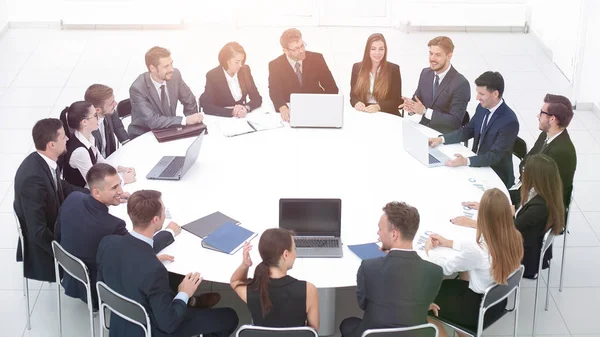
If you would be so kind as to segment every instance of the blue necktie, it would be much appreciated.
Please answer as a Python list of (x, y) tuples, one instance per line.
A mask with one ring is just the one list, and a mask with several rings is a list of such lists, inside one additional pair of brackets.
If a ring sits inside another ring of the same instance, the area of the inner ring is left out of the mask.
[(482, 121), (482, 126), (480, 132), (478, 143), (477, 152), (479, 151), (479, 147), (481, 146), (481, 141), (482, 143), (483, 136), (486, 130), (490, 113), (491, 113), (489, 109), (486, 109), (483, 122)]

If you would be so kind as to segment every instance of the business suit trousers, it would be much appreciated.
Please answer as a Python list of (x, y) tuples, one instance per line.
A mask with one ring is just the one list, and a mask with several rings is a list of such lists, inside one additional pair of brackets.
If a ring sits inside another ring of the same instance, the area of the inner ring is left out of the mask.
[(205, 337), (229, 337), (237, 328), (239, 322), (239, 318), (234, 310), (230, 308), (202, 309), (188, 308), (184, 319), (180, 324), (172, 336), (177, 337), (189, 337), (202, 334)]
[(354, 336), (362, 321), (363, 320), (357, 317), (350, 317), (343, 320), (340, 325), (340, 332), (342, 336), (343, 337), (349, 337)]

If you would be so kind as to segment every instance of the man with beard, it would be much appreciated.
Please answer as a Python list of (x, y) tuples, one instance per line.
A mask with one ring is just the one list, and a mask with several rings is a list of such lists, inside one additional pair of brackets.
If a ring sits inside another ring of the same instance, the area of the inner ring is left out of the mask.
[(332, 75), (324, 59), (322, 54), (313, 52), (306, 51), (306, 45), (299, 30), (293, 28), (284, 31), (280, 39), (280, 43), (283, 49), (283, 54), (269, 63), (269, 94), (276, 111), (281, 113), (281, 119), (289, 123), (290, 117), (290, 110), (288, 104), (292, 93), (338, 94), (338, 88)]
[(453, 55), (454, 45), (451, 39), (445, 36), (440, 36), (428, 41), (430, 67), (422, 70), (417, 88), (412, 100), (403, 96), (404, 103), (398, 107), (404, 109), (405, 113), (422, 115), (420, 123), (436, 130), (441, 133), (447, 133), (459, 129), (465, 116), (467, 105), (470, 100), (470, 86), (466, 78), (451, 65), (451, 59)]
[[(132, 139), (150, 130), (172, 127), (189, 125), (201, 123), (203, 119), (203, 115), (199, 113), (198, 106), (194, 95), (184, 81), (178, 69), (173, 68), (173, 61), (170, 53), (167, 49), (160, 47), (153, 47), (145, 54), (145, 60), (148, 72), (141, 74), (134, 82), (130, 88), (130, 99), (132, 108), (131, 115), (132, 119), (128, 129), (129, 134)], [(183, 104), (183, 115), (176, 113), (178, 100)]]
[[(54, 118), (47, 118), (39, 121), (35, 124), (32, 131), (33, 140), (37, 151), (32, 153), (26, 157), (17, 170), (14, 185), (14, 200), (13, 207), (23, 234), (24, 242), (19, 240), (17, 250), (17, 261), (24, 261), (24, 278), (50, 282), (56, 281), (53, 254), (51, 245), (54, 235), (54, 229), (59, 209), (64, 200), (73, 191), (90, 192), (86, 189), (75, 186), (63, 180), (57, 164), (58, 157), (66, 152), (66, 143), (68, 138), (65, 134), (62, 122)], [(24, 245), (25, 257), (21, 253), (21, 245)]]
[(441, 285), (443, 274), (441, 267), (430, 262), (424, 260), (413, 250), (413, 239), (419, 228), (420, 217), (417, 209), (403, 202), (390, 202), (383, 209), (384, 214), (380, 218), (378, 225), (378, 235), (382, 244), (381, 248), (384, 252), (388, 252), (386, 256), (372, 259), (363, 260), (357, 274), (357, 299), (359, 307), (364, 311), (363, 319), (352, 317), (344, 319), (339, 327), (342, 337), (360, 337), (365, 330), (370, 329), (398, 327), (408, 327), (427, 323), (428, 310), (432, 309), (436, 313), (437, 307), (433, 304)]

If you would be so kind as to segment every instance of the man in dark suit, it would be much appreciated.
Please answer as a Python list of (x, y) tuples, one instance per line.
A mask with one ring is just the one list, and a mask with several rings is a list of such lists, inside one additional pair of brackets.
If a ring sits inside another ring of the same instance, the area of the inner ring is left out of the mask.
[(129, 141), (129, 136), (125, 129), (117, 111), (115, 109), (117, 103), (114, 96), (113, 89), (105, 85), (99, 84), (93, 84), (85, 91), (84, 100), (94, 105), (99, 119), (99, 128), (91, 132), (96, 142), (96, 146), (104, 158), (106, 158), (116, 151), (117, 147), (115, 136), (122, 145)]
[(404, 103), (398, 107), (411, 114), (416, 113), (422, 116), (420, 123), (438, 131), (442, 133), (448, 133), (460, 128), (466, 112), (467, 105), (470, 100), (470, 86), (466, 78), (453, 67), (450, 62), (453, 54), (454, 46), (452, 40), (445, 36), (439, 36), (428, 42), (430, 67), (422, 70), (417, 88), (412, 100), (404, 97)]
[(436, 297), (442, 281), (443, 274), (441, 266), (422, 260), (413, 249), (413, 239), (419, 227), (420, 217), (417, 209), (404, 203), (398, 202), (390, 202), (383, 209), (384, 213), (379, 220), (378, 229), (379, 239), (382, 243), (381, 250), (388, 252), (386, 256), (373, 259), (363, 260), (357, 274), (357, 299), (359, 307), (364, 311), (363, 319), (352, 317), (343, 320), (340, 326), (340, 331), (343, 337), (359, 337), (367, 329), (406, 327), (427, 323), (427, 315)]
[(280, 43), (283, 49), (284, 54), (269, 63), (269, 94), (276, 111), (281, 113), (282, 120), (289, 122), (290, 116), (290, 110), (288, 105), (291, 93), (337, 94), (339, 90), (322, 54), (313, 52), (306, 51), (306, 45), (302, 39), (302, 33), (298, 30), (294, 28), (284, 31), (280, 39)]
[(504, 101), (502, 97), (504, 90), (504, 80), (500, 73), (488, 71), (479, 76), (475, 81), (477, 88), (477, 98), (480, 103), (477, 107), (475, 114), (468, 124), (452, 132), (436, 138), (429, 139), (430, 146), (434, 147), (442, 143), (451, 144), (465, 141), (474, 138), (472, 151), (477, 155), (467, 158), (457, 153), (454, 160), (448, 160), (445, 164), (452, 167), (458, 166), (485, 167), (491, 167), (508, 188), (513, 187), (514, 177), (512, 161), (512, 149), (519, 131), (519, 123), (515, 114)]
[[(116, 206), (126, 201), (129, 196), (128, 192), (123, 192), (121, 185), (121, 179), (114, 167), (104, 163), (100, 163), (93, 166), (88, 172), (86, 178), (92, 195), (88, 195), (78, 192), (71, 193), (65, 200), (60, 210), (54, 234), (55, 238), (62, 246), (67, 251), (83, 261), (88, 268), (92, 289), (93, 308), (98, 308), (95, 284), (97, 277), (96, 254), (101, 239), (109, 235), (124, 235), (128, 233), (123, 220), (110, 214), (108, 210), (108, 206)], [(165, 231), (159, 231), (154, 237), (154, 251), (159, 252), (173, 242), (175, 237), (182, 229), (172, 221)], [(82, 283), (72, 278), (69, 274), (65, 272), (62, 282), (65, 289), (65, 294), (72, 297), (78, 298), (87, 303), (87, 295), (86, 290)], [(168, 260), (170, 256), (160, 255), (158, 260)]]
[[(118, 293), (144, 306), (150, 318), (152, 329), (152, 335), (157, 337), (176, 336), (187, 337), (200, 334), (214, 336), (229, 336), (238, 327), (238, 316), (232, 308), (208, 309), (200, 310), (186, 306), (202, 280), (199, 273), (189, 273), (183, 279), (176, 294), (170, 289), (168, 271), (155, 255), (153, 238), (155, 233), (162, 228), (165, 218), (165, 211), (160, 192), (151, 190), (141, 190), (132, 194), (128, 199), (127, 210), (133, 224), (133, 231), (123, 236), (109, 235), (101, 240), (97, 254), (98, 278)], [(140, 337), (144, 334), (140, 327), (112, 314), (110, 332), (111, 337)]]
[[(37, 150), (26, 157), (17, 170), (14, 185), (14, 200), (13, 207), (23, 234), (24, 242), (19, 240), (17, 250), (17, 261), (24, 261), (24, 274), (25, 278), (51, 282), (56, 281), (53, 254), (51, 245), (54, 235), (55, 224), (60, 206), (64, 200), (71, 192), (78, 191), (89, 193), (87, 189), (74, 186), (63, 180), (56, 162), (59, 156), (65, 153), (68, 138), (65, 134), (62, 123), (59, 119), (49, 118), (38, 121), (33, 128), (32, 133), (34, 144)], [(21, 244), (24, 244), (25, 256), (21, 254)]]
[[(129, 134), (132, 139), (150, 130), (196, 124), (201, 123), (203, 118), (198, 109), (196, 98), (184, 81), (178, 69), (173, 68), (173, 61), (170, 53), (167, 49), (160, 47), (153, 47), (145, 54), (145, 60), (148, 72), (139, 75), (130, 88), (131, 116), (131, 123), (128, 128)], [(178, 115), (176, 112), (178, 100), (183, 104), (183, 115)]]

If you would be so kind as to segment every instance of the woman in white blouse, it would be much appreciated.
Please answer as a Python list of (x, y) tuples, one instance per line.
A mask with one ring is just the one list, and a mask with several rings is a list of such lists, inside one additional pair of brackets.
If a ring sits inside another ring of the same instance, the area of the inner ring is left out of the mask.
[[(436, 234), (431, 234), (426, 244), (426, 252), (432, 262), (441, 266), (445, 275), (460, 273), (459, 279), (447, 279), (443, 281), (435, 303), (434, 314), (454, 323), (476, 330), (479, 317), (479, 309), (484, 291), (490, 286), (496, 284), (506, 284), (508, 276), (520, 266), (523, 255), (523, 247), (521, 234), (514, 226), (510, 202), (505, 194), (500, 190), (495, 188), (486, 191), (480, 202), (475, 240), (465, 242), (453, 241)], [(504, 301), (486, 311), (485, 321), (490, 320), (499, 315), (505, 308), (507, 300)], [(450, 257), (436, 247), (447, 247), (460, 252)], [(442, 324), (434, 320), (429, 320), (439, 327), (440, 336), (447, 336)]]
[[(96, 113), (95, 108), (91, 103), (84, 101), (78, 101), (67, 107), (61, 113), (60, 118), (63, 123), (65, 131), (69, 138), (67, 142), (67, 149), (63, 159), (63, 175), (65, 180), (74, 185), (84, 187), (87, 185), (86, 178), (87, 173), (92, 166), (97, 163), (108, 163), (95, 146), (95, 139), (92, 134), (92, 131), (97, 130), (99, 126), (98, 114)], [(135, 169), (118, 166), (116, 168), (121, 175), (125, 184), (130, 183), (135, 181)]]

